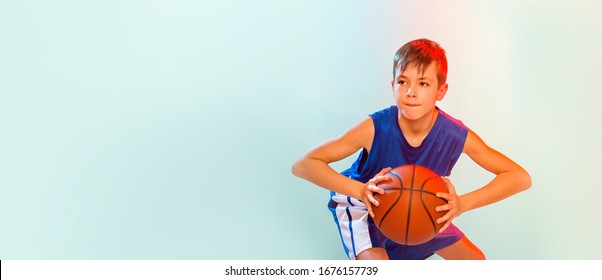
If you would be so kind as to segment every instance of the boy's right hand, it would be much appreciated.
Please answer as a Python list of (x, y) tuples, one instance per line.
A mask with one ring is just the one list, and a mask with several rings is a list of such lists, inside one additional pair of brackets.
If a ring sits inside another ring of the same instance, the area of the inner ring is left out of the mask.
[(373, 193), (384, 194), (384, 190), (376, 185), (380, 183), (391, 180), (390, 178), (383, 175), (389, 172), (393, 168), (388, 167), (383, 169), (365, 184), (363, 186), (360, 191), (360, 194), (358, 198), (364, 202), (368, 211), (370, 216), (374, 218), (374, 214), (372, 210), (372, 204), (378, 207), (378, 201), (374, 198)]

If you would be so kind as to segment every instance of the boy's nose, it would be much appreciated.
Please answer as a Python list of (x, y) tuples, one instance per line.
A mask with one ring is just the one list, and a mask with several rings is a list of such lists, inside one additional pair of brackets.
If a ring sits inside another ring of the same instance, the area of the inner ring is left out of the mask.
[(406, 93), (406, 96), (409, 97), (415, 97), (415, 91), (411, 90), (413, 89), (409, 87)]

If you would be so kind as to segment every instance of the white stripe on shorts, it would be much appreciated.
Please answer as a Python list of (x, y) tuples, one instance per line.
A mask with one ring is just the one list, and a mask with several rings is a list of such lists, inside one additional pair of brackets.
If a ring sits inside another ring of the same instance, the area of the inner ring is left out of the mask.
[(348, 252), (348, 257), (352, 260), (356, 258), (359, 253), (367, 249), (372, 248), (372, 244), (369, 233), (368, 222), (368, 216), (369, 214), (364, 203), (356, 199), (337, 193), (332, 197), (333, 201), (337, 202), (336, 213), (338, 224), (340, 230), (342, 241)]

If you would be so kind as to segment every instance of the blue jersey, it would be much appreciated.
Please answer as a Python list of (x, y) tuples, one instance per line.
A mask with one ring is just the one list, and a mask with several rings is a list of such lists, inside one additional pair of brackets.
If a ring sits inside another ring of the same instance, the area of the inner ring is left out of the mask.
[[(340, 174), (361, 182), (366, 183), (385, 167), (395, 168), (402, 165), (411, 164), (425, 166), (441, 176), (449, 176), (463, 149), (468, 132), (467, 127), (438, 108), (438, 115), (432, 128), (419, 147), (412, 147), (405, 138), (398, 124), (398, 109), (395, 105), (371, 114), (375, 130), (371, 148), (369, 153), (364, 148), (352, 166)], [(376, 247), (385, 248), (390, 259), (425, 259), (438, 250), (446, 247), (460, 240), (464, 235), (459, 229), (452, 224), (443, 232), (435, 236), (432, 240), (422, 244), (412, 246), (397, 244), (388, 239), (380, 232), (372, 219), (368, 214), (364, 203), (354, 198), (331, 192), (331, 198), (328, 204), (329, 208), (338, 227), (342, 243), (347, 254), (350, 259), (355, 259), (360, 252), (369, 248)]]
[(370, 153), (363, 149), (358, 158), (349, 169), (341, 173), (346, 176), (361, 182), (366, 183), (385, 167), (395, 167), (408, 164), (420, 165), (429, 168), (440, 176), (449, 176), (452, 169), (462, 152), (468, 131), (467, 127), (460, 121), (453, 118), (437, 107), (438, 114), (434, 125), (419, 147), (414, 147), (409, 144), (403, 134), (398, 124), (398, 109), (395, 105), (374, 113), (370, 115), (373, 121), (375, 130)]

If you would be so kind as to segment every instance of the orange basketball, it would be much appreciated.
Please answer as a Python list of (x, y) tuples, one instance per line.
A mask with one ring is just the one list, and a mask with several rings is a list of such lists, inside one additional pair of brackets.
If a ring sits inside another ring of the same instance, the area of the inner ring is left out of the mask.
[(374, 220), (381, 232), (388, 238), (396, 243), (408, 245), (415, 245), (427, 242), (433, 238), (445, 223), (437, 224), (436, 220), (443, 216), (446, 212), (436, 212), (435, 207), (447, 204), (447, 200), (435, 196), (437, 192), (448, 192), (445, 184), (438, 175), (426, 167), (414, 165), (405, 165), (394, 168), (387, 175), (391, 180), (376, 185), (385, 190), (385, 194), (374, 193), (375, 199), (379, 201), (379, 207), (372, 207), (375, 216)]

